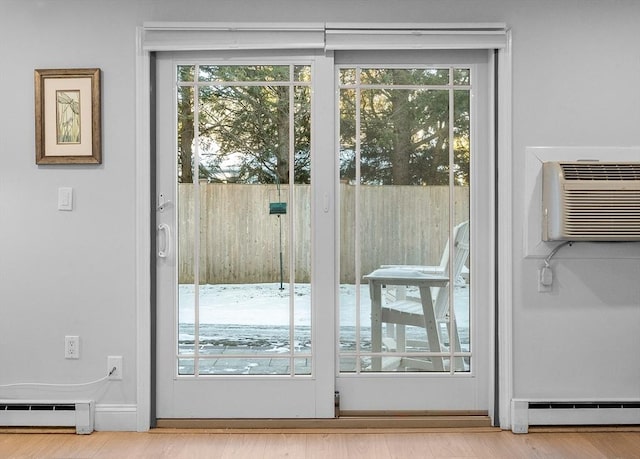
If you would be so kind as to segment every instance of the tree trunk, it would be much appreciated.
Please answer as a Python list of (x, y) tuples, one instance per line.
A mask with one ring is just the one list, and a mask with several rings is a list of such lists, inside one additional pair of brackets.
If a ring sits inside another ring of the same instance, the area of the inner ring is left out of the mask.
[(277, 156), (276, 173), (280, 184), (289, 183), (289, 107), (288, 88), (284, 87), (279, 87), (276, 91), (278, 95), (278, 105), (276, 124), (277, 122)]
[(179, 154), (180, 158), (180, 175), (179, 179), (181, 183), (193, 183), (193, 150), (194, 130), (193, 103), (191, 95), (191, 88), (184, 88), (185, 90), (178, 102), (178, 106), (179, 120), (181, 121), (179, 137), (179, 142), (180, 150)]
[[(411, 113), (409, 99), (410, 90), (392, 89), (391, 94), (393, 133), (391, 158), (392, 168), (392, 184), (397, 185), (407, 185), (411, 183), (410, 159), (412, 150), (412, 137), (411, 128), (413, 124), (411, 117)], [(394, 70), (394, 84), (401, 85), (411, 83), (411, 78), (407, 70)]]

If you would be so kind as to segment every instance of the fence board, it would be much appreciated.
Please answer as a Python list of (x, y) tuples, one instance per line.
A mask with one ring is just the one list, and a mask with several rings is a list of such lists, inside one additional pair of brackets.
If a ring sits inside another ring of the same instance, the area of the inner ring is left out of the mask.
[[(311, 194), (309, 185), (295, 185), (293, 206), (288, 203), (287, 215), (269, 215), (269, 203), (278, 201), (278, 191), (274, 185), (218, 184), (200, 184), (201, 225), (197, 233), (200, 243), (200, 257), (199, 264), (201, 284), (278, 282), (280, 278), (280, 224), (282, 228), (282, 258), (285, 284), (288, 280), (291, 254), (289, 224), (293, 215), (296, 223), (292, 234), (296, 241), (294, 253), (295, 274), (291, 280), (302, 282), (310, 282), (311, 244)], [(353, 283), (356, 277), (366, 274), (382, 264), (438, 264), (448, 237), (448, 187), (396, 186), (363, 186), (359, 188), (361, 209), (359, 227), (355, 227), (356, 187), (341, 183), (340, 282)], [(179, 184), (179, 259), (179, 283), (194, 283), (193, 263), (195, 234), (194, 222), (194, 186), (190, 184)], [(468, 219), (469, 211), (468, 187), (456, 187), (455, 192), (455, 223)], [(360, 270), (356, 271), (355, 258), (355, 235), (357, 230), (361, 236)], [(289, 186), (282, 185), (280, 201), (288, 202)]]

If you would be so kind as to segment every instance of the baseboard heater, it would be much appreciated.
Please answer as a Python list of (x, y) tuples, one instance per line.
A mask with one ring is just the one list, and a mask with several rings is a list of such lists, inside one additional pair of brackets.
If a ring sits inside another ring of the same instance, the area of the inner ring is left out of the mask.
[(516, 433), (527, 433), (529, 426), (540, 425), (558, 426), (563, 425), (633, 425), (640, 424), (640, 400), (616, 401), (592, 401), (586, 400), (576, 401), (562, 400), (550, 401), (513, 399), (512, 404), (512, 431)]
[(0, 400), (0, 426), (5, 427), (75, 427), (77, 434), (91, 434), (94, 429), (94, 401), (90, 400), (77, 401), (29, 400)]

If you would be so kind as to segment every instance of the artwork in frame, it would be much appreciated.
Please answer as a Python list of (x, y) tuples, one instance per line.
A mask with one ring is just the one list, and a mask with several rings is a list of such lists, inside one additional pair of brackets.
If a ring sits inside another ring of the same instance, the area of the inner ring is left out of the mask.
[(99, 68), (88, 68), (86, 69), (35, 69), (35, 120), (36, 164), (102, 164), (101, 141), (101, 73)]

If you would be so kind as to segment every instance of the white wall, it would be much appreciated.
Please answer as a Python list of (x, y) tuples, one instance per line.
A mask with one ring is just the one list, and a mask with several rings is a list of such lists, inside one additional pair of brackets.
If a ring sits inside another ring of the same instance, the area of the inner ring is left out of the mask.
[[(640, 398), (640, 360), (637, 356), (640, 345), (640, 244), (626, 244), (623, 259), (618, 248), (608, 243), (608, 250), (617, 256), (606, 260), (606, 250), (585, 243), (562, 249), (554, 259), (556, 282), (552, 294), (537, 293), (536, 278), (541, 259), (524, 259), (522, 233), (526, 218), (522, 209), (526, 197), (520, 185), (524, 182), (525, 146), (636, 146), (640, 144), (640, 89), (636, 83), (640, 75), (640, 34), (636, 25), (640, 15), (640, 5), (632, 2), (603, 1), (599, 2), (557, 2), (563, 6), (548, 3), (549, 9), (535, 8), (524, 9), (508, 21), (514, 30), (514, 228), (514, 340), (515, 396), (525, 398)], [(538, 230), (540, 222), (529, 222), (533, 230)]]
[[(134, 213), (134, 94), (135, 8), (124, 8), (125, 2), (1, 1), (0, 6), (0, 105), (0, 203), (0, 384), (23, 382), (74, 383), (96, 380), (106, 374), (106, 355), (123, 355), (125, 379), (121, 382), (79, 389), (58, 389), (0, 390), (0, 397), (47, 398), (92, 397), (101, 404), (127, 407), (136, 403), (135, 358), (136, 326), (135, 316)], [(103, 69), (103, 143), (104, 163), (100, 166), (35, 166), (33, 73), (35, 68), (68, 68), (72, 67), (99, 67)], [(71, 213), (57, 211), (57, 189), (62, 186), (74, 187), (74, 209)], [(79, 335), (81, 341), (80, 360), (63, 359), (64, 335)]]
[[(640, 146), (640, 5), (632, 0), (553, 1), (467, 0), (448, 2), (433, 0), (382, 0), (182, 1), (0, 0), (0, 261), (0, 384), (19, 382), (80, 382), (104, 375), (107, 355), (124, 355), (124, 380), (92, 393), (103, 406), (136, 407), (135, 169), (135, 27), (146, 21), (234, 21), (506, 22), (513, 30), (514, 147), (513, 151), (514, 213), (514, 389), (516, 397), (640, 397), (640, 281), (640, 247), (630, 245), (625, 259), (594, 259), (590, 247), (574, 246), (569, 259), (559, 254), (555, 261), (557, 283), (552, 294), (537, 294), (536, 273), (540, 261), (523, 257), (524, 155), (526, 146)], [(103, 166), (36, 166), (34, 160), (33, 72), (34, 68), (99, 67), (103, 69)], [(76, 206), (73, 212), (56, 211), (57, 187), (73, 186)], [(63, 337), (68, 334), (81, 336), (81, 360), (63, 359)], [(124, 417), (105, 427), (136, 428)], [(30, 395), (0, 388), (0, 397)], [(36, 395), (61, 395), (53, 389)]]

